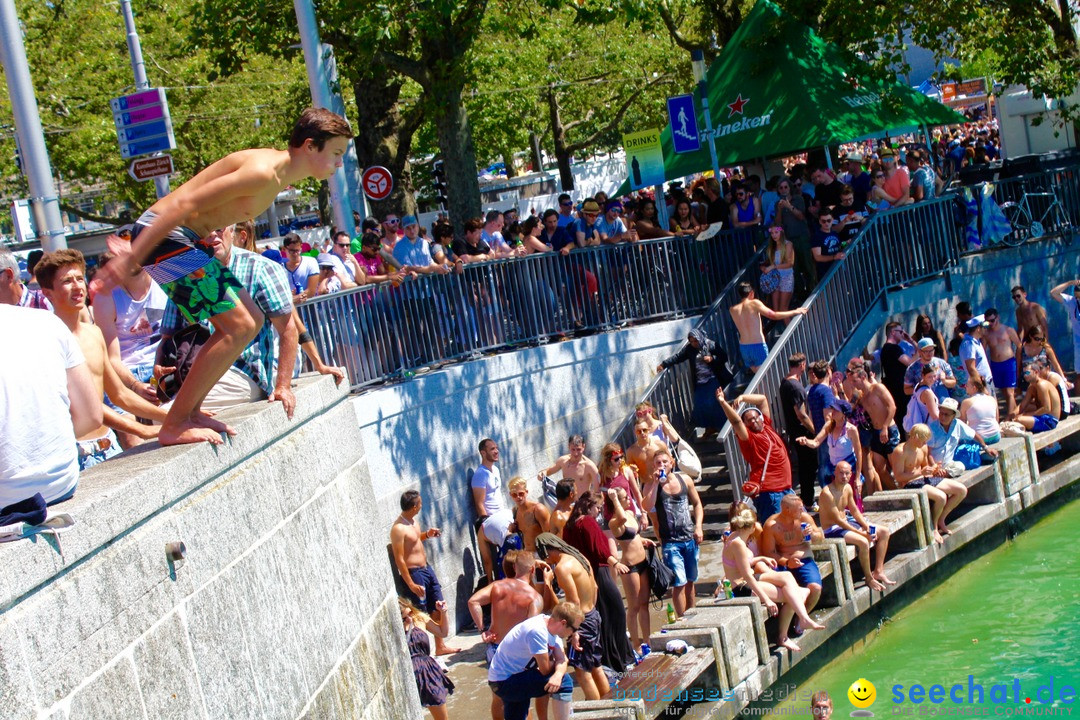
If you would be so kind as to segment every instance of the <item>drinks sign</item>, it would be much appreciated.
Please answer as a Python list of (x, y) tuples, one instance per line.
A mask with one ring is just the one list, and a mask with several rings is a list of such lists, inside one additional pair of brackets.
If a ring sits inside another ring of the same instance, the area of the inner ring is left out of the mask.
[(650, 186), (661, 185), (665, 182), (664, 157), (661, 142), (661, 132), (657, 129), (651, 129), (623, 135), (623, 146), (626, 153), (628, 168), (628, 176), (631, 189), (636, 190)]

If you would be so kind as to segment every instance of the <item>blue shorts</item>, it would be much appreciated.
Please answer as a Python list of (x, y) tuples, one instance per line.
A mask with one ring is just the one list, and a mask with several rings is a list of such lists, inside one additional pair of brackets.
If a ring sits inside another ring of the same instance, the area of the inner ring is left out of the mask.
[(662, 543), (662, 555), (664, 563), (673, 571), (675, 577), (672, 587), (681, 587), (697, 581), (698, 575), (698, 567), (699, 547), (693, 538), (684, 541), (666, 542)]
[(410, 568), (409, 573), (413, 582), (424, 588), (425, 592), (423, 601), (406, 587), (405, 598), (414, 604), (417, 608), (425, 611), (430, 614), (436, 611), (436, 602), (443, 600), (441, 586), (433, 570), (429, 564), (421, 568)]
[(741, 358), (746, 365), (752, 368), (760, 367), (764, 363), (767, 358), (769, 350), (767, 344), (763, 343), (740, 344), (739, 349)]
[(783, 491), (762, 491), (753, 500), (759, 521), (763, 524), (770, 516), (780, 513), (782, 498), (788, 494), (794, 494), (793, 490), (789, 488)]
[[(838, 525), (833, 525), (823, 531), (826, 538), (844, 538), (850, 531), (845, 529)], [(851, 515), (847, 514), (847, 522), (854, 527), (859, 527), (859, 526)], [(870, 530), (869, 531), (872, 536), (876, 534), (876, 526), (870, 525)]]
[(1057, 426), (1059, 421), (1050, 414), (1034, 416), (1034, 424), (1032, 430), (1033, 433), (1039, 433), (1055, 429)]
[(794, 569), (787, 568), (786, 571), (791, 573), (795, 578), (798, 585), (805, 588), (812, 584), (822, 585), (822, 580), (820, 571), (815, 561), (811, 558), (802, 558), (802, 566)]
[(1007, 359), (1009, 360), (999, 362), (989, 361), (993, 382), (996, 388), (1013, 388), (1017, 386), (1017, 372), (1015, 359)]
[(110, 429), (106, 435), (96, 440), (77, 441), (79, 469), (83, 471), (102, 463), (111, 458), (123, 452), (115, 432)]

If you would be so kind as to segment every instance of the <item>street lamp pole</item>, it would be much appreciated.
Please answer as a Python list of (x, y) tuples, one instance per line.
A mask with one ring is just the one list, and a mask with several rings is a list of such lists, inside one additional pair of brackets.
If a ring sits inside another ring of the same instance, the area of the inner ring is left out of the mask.
[(715, 176), (719, 181), (720, 175), (714, 140), (712, 123), (708, 97), (708, 90), (706, 80), (706, 71), (704, 53), (702, 49), (691, 50), (691, 59), (693, 75), (698, 87), (704, 119), (705, 127), (704, 135), (710, 152), (711, 164)]
[(60, 210), (58, 198), (26, 56), (22, 32), (17, 15), (14, 0), (0, 0), (0, 57), (7, 83), (18, 143), (21, 152), (23, 168), (27, 178), (31, 197), (31, 206), (38, 235), (43, 250), (50, 252), (66, 247), (66, 232)]
[[(134, 77), (136, 91), (146, 90), (150, 87), (141, 48), (141, 43), (135, 24), (130, 0), (119, 0), (125, 24), (127, 42), (129, 50), (129, 55)], [(170, 183), (168, 175), (154, 177), (156, 194), (159, 200), (170, 192)]]

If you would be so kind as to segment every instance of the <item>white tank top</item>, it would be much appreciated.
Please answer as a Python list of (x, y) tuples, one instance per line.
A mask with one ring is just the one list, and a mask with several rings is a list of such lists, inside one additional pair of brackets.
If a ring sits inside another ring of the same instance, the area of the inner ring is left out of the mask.
[(1000, 434), (1000, 428), (996, 419), (997, 403), (994, 397), (984, 394), (979, 394), (972, 397), (967, 412), (967, 421), (974, 431), (984, 438), (991, 437)]
[(168, 298), (156, 282), (151, 281), (150, 289), (142, 300), (135, 300), (121, 287), (115, 288), (112, 292), (116, 315), (116, 329), (122, 361), (129, 368), (153, 365), (158, 345), (161, 339), (160, 328)]

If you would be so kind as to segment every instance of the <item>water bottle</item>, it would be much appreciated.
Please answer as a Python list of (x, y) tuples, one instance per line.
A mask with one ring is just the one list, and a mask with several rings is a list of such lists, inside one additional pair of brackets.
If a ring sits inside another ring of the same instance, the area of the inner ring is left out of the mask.
[(672, 604), (669, 602), (666, 607), (667, 621), (670, 624), (676, 622), (677, 616)]
[(732, 582), (726, 577), (722, 580), (723, 594), (724, 599), (733, 599)]

